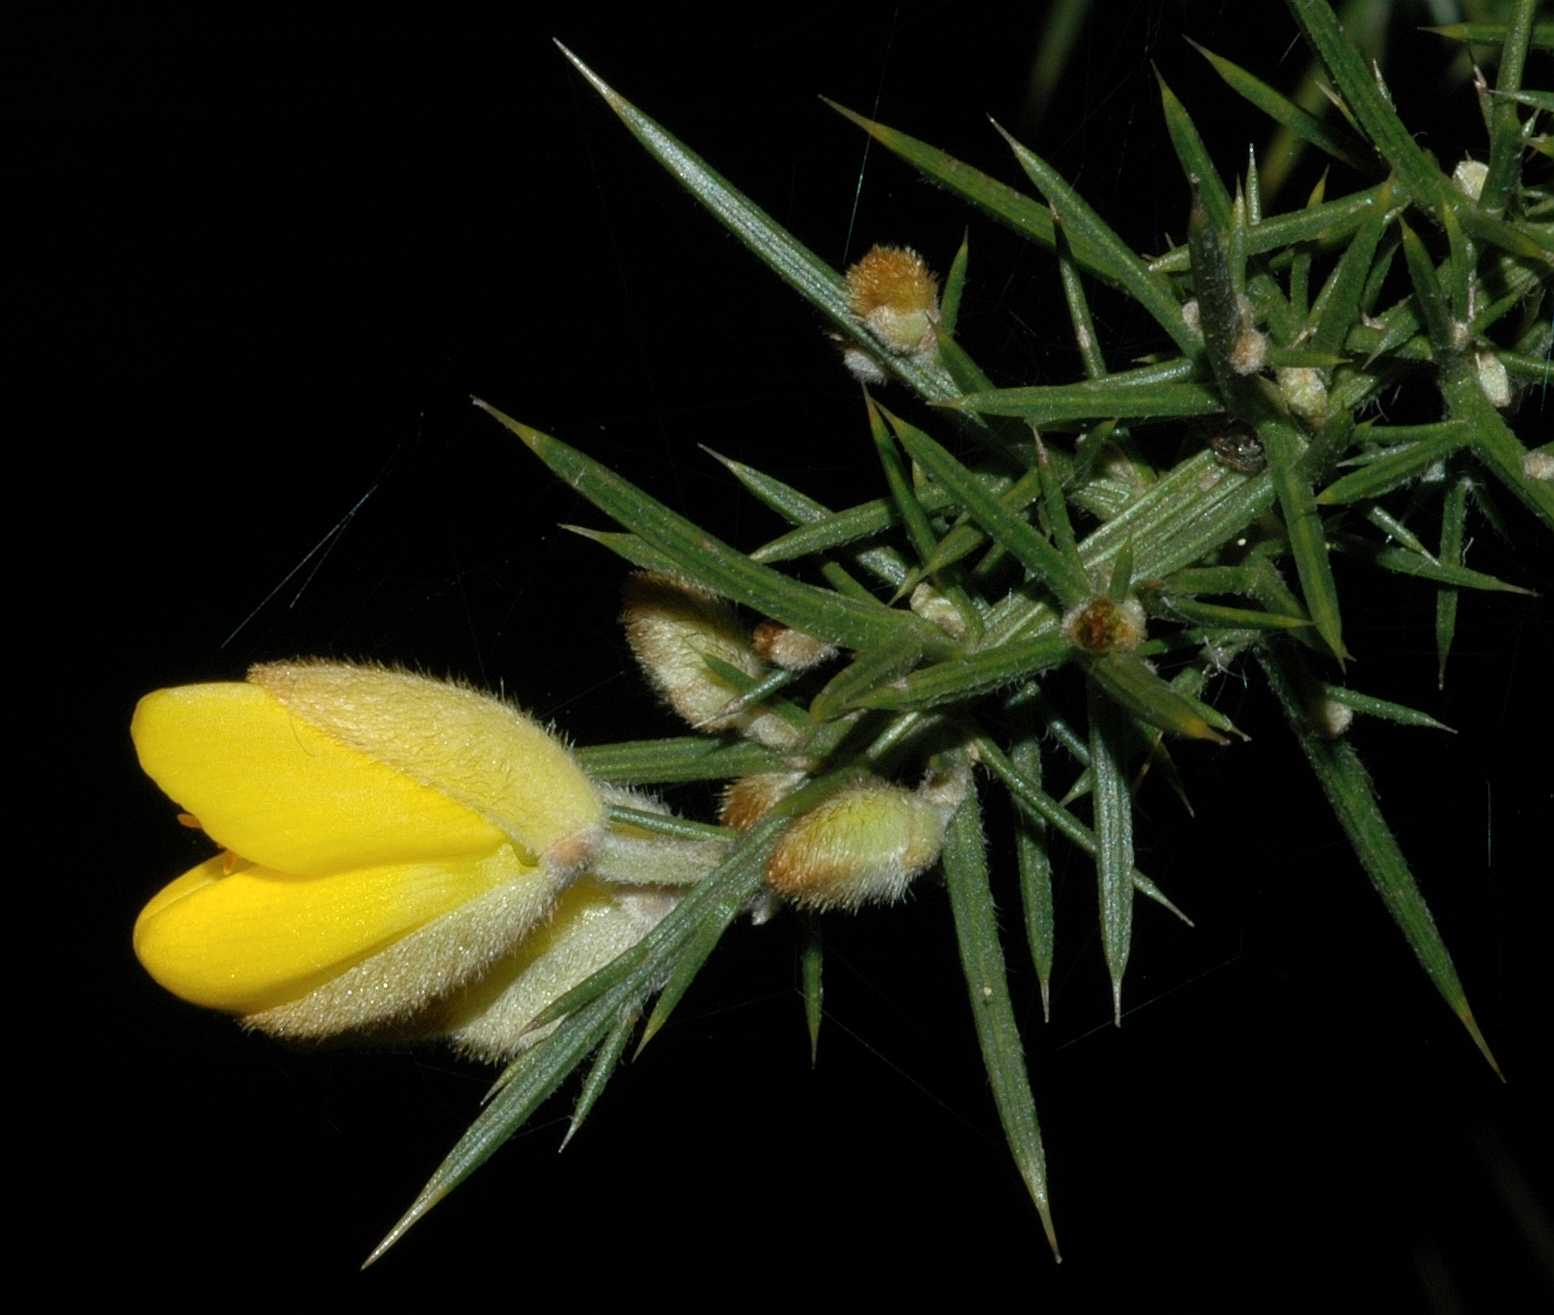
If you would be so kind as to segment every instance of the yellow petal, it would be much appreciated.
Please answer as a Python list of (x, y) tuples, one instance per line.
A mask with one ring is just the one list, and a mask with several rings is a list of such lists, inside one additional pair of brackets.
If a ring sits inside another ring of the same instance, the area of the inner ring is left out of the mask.
[(299, 877), (248, 864), (224, 876), (224, 860), (218, 856), (188, 872), (160, 892), (141, 913), (134, 931), (134, 950), (148, 972), (169, 991), (193, 1003), (247, 1015), (293, 1001), (384, 948), (506, 883), (531, 881), (548, 885), (553, 878), (522, 865), (505, 843), (493, 854), (438, 862), (375, 866), (318, 877)]
[(470, 808), (325, 733), (254, 684), (219, 683), (161, 690), (140, 700), (131, 728), (143, 769), (220, 844), (265, 867), (305, 876), (386, 865), (490, 855), (505, 844), (505, 836)]
[(603, 805), (596, 790), (565, 746), (539, 724), (498, 699), (459, 686), (389, 669), (320, 662), (260, 664), (249, 672), (249, 680), (268, 691), (297, 716), (333, 737), (475, 811), (505, 834), (521, 850), (564, 868), (574, 868), (586, 857), (593, 834), (603, 821)]

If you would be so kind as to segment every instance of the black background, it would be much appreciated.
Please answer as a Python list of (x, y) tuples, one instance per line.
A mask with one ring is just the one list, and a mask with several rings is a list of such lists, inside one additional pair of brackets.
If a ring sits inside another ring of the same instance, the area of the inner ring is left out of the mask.
[[(1457, 737), (1362, 722), (1354, 732), (1511, 1084), (1496, 1082), (1426, 981), (1358, 870), (1265, 696), (1233, 675), (1216, 695), (1253, 744), (1178, 750), (1198, 815), (1193, 823), (1157, 782), (1141, 795), (1140, 863), (1196, 917), (1194, 932), (1141, 904), (1123, 1029), (1112, 1029), (1085, 864), (1061, 855), (1054, 1020), (1040, 1025), (1006, 864), (1000, 875), (1012, 983), (1028, 1038), (1066, 1263), (1054, 1269), (1004, 1148), (971, 1033), (943, 893), (929, 877), (905, 906), (828, 924), (827, 1022), (810, 1071), (790, 919), (732, 934), (664, 1033), (620, 1075), (563, 1158), (558, 1102), (365, 1277), (352, 1273), (472, 1116), (488, 1075), (433, 1051), (297, 1054), (165, 997), (133, 962), (128, 931), (143, 900), (204, 851), (136, 767), (125, 730), (135, 698), (162, 684), (238, 677), (250, 661), (307, 654), (395, 661), (499, 686), (585, 743), (675, 731), (640, 689), (615, 624), (620, 563), (555, 524), (603, 522), (466, 402), (474, 392), (601, 458), (737, 545), (752, 546), (781, 528), (696, 448), (701, 442), (845, 504), (877, 486), (857, 393), (810, 313), (658, 171), (549, 43), (554, 34), (838, 267), (879, 240), (916, 245), (942, 271), (969, 221), (972, 256), (961, 338), (998, 379), (1050, 383), (1078, 377), (1051, 260), (874, 151), (815, 98), (821, 92), (1019, 182), (987, 113), (1028, 138), (1141, 250), (1182, 238), (1187, 198), (1159, 117), (1151, 60), (1187, 102), (1228, 173), (1266, 133), (1177, 36), (1183, 31), (1288, 88), (1306, 60), (1280, 5), (1152, 2), (1101, 6), (1042, 125), (1021, 111), (1042, 6), (858, 6), (841, 20), (807, 5), (778, 16), (663, 8), (621, 16), (338, 18), (293, 12), (48, 9), (16, 30), (12, 197), (42, 221), (20, 246), (6, 332), (23, 397), (11, 501), (20, 607), (35, 624), (39, 664), (17, 679), (45, 728), (27, 735), (41, 845), (17, 879), (39, 894), (44, 1066), (14, 1080), (38, 1101), (35, 1218), (45, 1239), (175, 1300), (264, 1283), (339, 1282), (375, 1301), (425, 1279), (467, 1296), (591, 1302), (634, 1292), (700, 1304), (956, 1289), (1008, 1301), (1146, 1296), (1167, 1308), (1197, 1308), (1216, 1289), (1273, 1307), (1308, 1289), (1384, 1293), (1393, 1309), (1513, 1309), (1549, 1275), (1545, 1154), (1546, 941), (1533, 910), (1548, 879), (1550, 769), (1524, 747), (1550, 731), (1551, 623), (1546, 601), (1467, 596), (1449, 690), (1435, 693), (1429, 591), (1340, 568), (1356, 686), (1434, 710)], [(1479, 144), (1476, 107), (1437, 38), (1401, 35), (1391, 82), (1410, 121), (1442, 156)], [(1474, 562), (1524, 581), (1550, 580), (1548, 536), (1513, 506), (1513, 526), (1538, 554), (1518, 561), (1477, 522)], [(1162, 345), (1123, 303), (1097, 292), (1094, 309), (1114, 365)], [(1320, 166), (1308, 160), (1281, 206), (1309, 192)], [(1521, 432), (1550, 429), (1531, 397)]]

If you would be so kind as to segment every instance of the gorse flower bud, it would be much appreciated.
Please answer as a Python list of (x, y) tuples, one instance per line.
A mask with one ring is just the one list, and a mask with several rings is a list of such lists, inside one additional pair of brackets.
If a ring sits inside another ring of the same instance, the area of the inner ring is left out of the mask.
[[(931, 360), (937, 352), (936, 326), (939, 316), (937, 280), (917, 253), (909, 248), (875, 246), (846, 271), (850, 310), (871, 330), (889, 354)], [(882, 382), (884, 375), (874, 366)]]
[(894, 902), (902, 897), (911, 881), (938, 860), (948, 822), (970, 788), (970, 769), (962, 768), (950, 775), (933, 775), (915, 793), (874, 777), (845, 789), (795, 819), (783, 833), (767, 864), (767, 882), (772, 891), (811, 909), (855, 909), (870, 902)]
[(140, 701), (131, 730), (143, 769), (228, 852), (197, 866), (160, 892), (142, 911), (133, 935), (137, 956), (162, 986), (194, 1003), (242, 1015), (249, 1023), (280, 1035), (311, 1037), (404, 1023), (438, 997), (483, 973), (549, 915), (560, 893), (592, 858), (602, 833), (605, 808), (598, 792), (563, 745), (531, 719), (488, 695), (398, 671), (323, 662), (256, 666), (247, 682), (198, 685), (159, 691)]
[(1075, 607), (1064, 614), (1061, 621), (1061, 631), (1076, 647), (1094, 655), (1131, 651), (1139, 646), (1146, 634), (1146, 616), (1143, 608), (1136, 598), (1130, 596), (1119, 602), (1103, 594)]
[(800, 786), (806, 778), (803, 772), (786, 773), (765, 773), (741, 778), (730, 783), (724, 791), (719, 819), (721, 824), (739, 830), (749, 829), (777, 803)]
[(757, 625), (752, 636), (753, 647), (759, 656), (773, 665), (794, 672), (806, 671), (834, 657), (837, 652), (836, 647), (801, 631), (766, 620)]
[(786, 749), (797, 743), (800, 733), (782, 718), (758, 706), (728, 714), (724, 711), (740, 693), (721, 680), (708, 663), (709, 657), (756, 680), (768, 671), (731, 607), (711, 593), (685, 581), (650, 573), (637, 573), (627, 580), (623, 616), (629, 646), (652, 685), (692, 727), (705, 731), (736, 730), (772, 748)]

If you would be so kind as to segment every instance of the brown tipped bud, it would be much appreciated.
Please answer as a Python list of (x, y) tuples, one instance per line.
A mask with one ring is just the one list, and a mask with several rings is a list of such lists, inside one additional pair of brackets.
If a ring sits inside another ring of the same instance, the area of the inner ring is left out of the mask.
[(660, 574), (639, 573), (627, 578), (623, 619), (630, 647), (653, 687), (695, 729), (713, 731), (735, 730), (773, 748), (790, 748), (798, 741), (799, 733), (785, 721), (759, 707), (747, 708), (726, 716), (723, 711), (739, 694), (718, 678), (705, 660), (710, 658), (730, 666), (755, 680), (767, 671), (730, 606), (699, 586)]
[(724, 791), (719, 818), (721, 825), (744, 831), (754, 825), (777, 803), (795, 790), (805, 779), (803, 772), (757, 774), (731, 782)]
[(948, 820), (970, 789), (969, 769), (936, 778), (915, 793), (875, 778), (847, 788), (795, 820), (783, 834), (767, 865), (767, 883), (772, 890), (800, 905), (815, 909), (855, 909), (868, 902), (892, 902), (901, 899), (912, 879), (931, 866), (939, 857)]
[(752, 639), (755, 652), (768, 662), (789, 671), (802, 672), (832, 658), (837, 652), (836, 647), (802, 632), (771, 621), (764, 621), (756, 627)]
[(1095, 655), (1131, 651), (1139, 646), (1146, 634), (1146, 618), (1143, 608), (1136, 598), (1130, 597), (1118, 602), (1103, 594), (1069, 610), (1063, 617), (1061, 623), (1061, 631), (1076, 647)]
[(935, 327), (939, 317), (937, 281), (920, 256), (911, 249), (876, 245), (847, 271), (850, 308), (855, 316), (871, 329), (888, 351), (896, 355), (932, 356), (936, 349)]

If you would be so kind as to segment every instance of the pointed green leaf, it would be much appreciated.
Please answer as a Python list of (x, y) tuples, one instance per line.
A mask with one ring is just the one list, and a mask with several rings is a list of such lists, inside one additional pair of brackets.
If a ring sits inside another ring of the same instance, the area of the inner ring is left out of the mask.
[[(1503, 97), (1517, 103), (1523, 104), (1547, 113), (1554, 113), (1554, 92), (1531, 91), (1521, 90), (1512, 92), (1495, 90), (1492, 94)], [(1550, 25), (1550, 31), (1554, 33), (1554, 25)]]
[(1133, 867), (1132, 802), (1120, 747), (1125, 734), (1125, 720), (1095, 682), (1087, 682), (1088, 701), (1091, 790), (1098, 849), (1096, 856), (1102, 946), (1112, 986), (1115, 1025), (1120, 1027), (1122, 982), (1131, 949), (1133, 892), (1130, 876)]
[[(1502, 214), (1518, 180), (1523, 144), (1521, 125), (1514, 102), (1502, 96), (1492, 102), (1490, 113), (1491, 149), (1487, 172), (1479, 199), (1480, 206), (1492, 214)], [(1512, 94), (1519, 92), (1533, 27), (1533, 18), (1540, 0), (1512, 0), (1507, 28), (1497, 72), (1496, 88), (1498, 92)]]
[(1378, 496), (1417, 476), (1465, 444), (1467, 440), (1466, 427), (1458, 425), (1433, 437), (1412, 442), (1377, 457), (1331, 484), (1315, 498), (1319, 506), (1342, 505)]
[(1342, 626), (1336, 585), (1332, 576), (1327, 540), (1310, 485), (1296, 469), (1300, 460), (1299, 437), (1289, 424), (1269, 422), (1259, 427), (1268, 457), (1269, 467), (1287, 529), (1306, 606), (1318, 633), (1341, 664), (1350, 657), (1342, 641)]
[(955, 401), (954, 407), (991, 415), (1020, 416), (1037, 425), (1068, 421), (1131, 418), (1156, 422), (1176, 418), (1213, 415), (1223, 411), (1223, 403), (1211, 387), (1198, 383), (1166, 383), (1130, 386), (1119, 382), (1121, 376), (1114, 374), (1094, 383), (1016, 387), (964, 395)]
[(1007, 686), (1065, 662), (1074, 656), (1074, 649), (1062, 635), (1052, 633), (1033, 639), (1007, 643), (924, 667), (853, 699), (853, 707), (899, 710), (924, 709), (968, 700)]
[(728, 780), (755, 774), (789, 770), (793, 760), (747, 740), (720, 740), (711, 736), (702, 735), (657, 740), (629, 741), (577, 748), (576, 754), (586, 773), (601, 783), (627, 785), (666, 784), (705, 780)]
[(1461, 566), (1452, 565), (1404, 548), (1381, 546), (1348, 539), (1342, 545), (1345, 552), (1369, 564), (1395, 573), (1407, 575), (1457, 587), (1535, 596), (1535, 591), (1511, 584), (1491, 575)]
[[(1104, 378), (1108, 372), (1086, 296), (1079, 268), (1073, 258), (1069, 239), (1054, 211), (1053, 225), (1060, 278), (1077, 345), (1087, 376), (1092, 380)], [(965, 390), (969, 392), (989, 391), (979, 388)]]
[(1308, 344), (1313, 350), (1335, 352), (1341, 349), (1349, 331), (1361, 319), (1361, 303), (1377, 248), (1387, 223), (1388, 207), (1385, 201), (1380, 201), (1357, 230), (1328, 279), (1313, 308), (1315, 322)]
[(1465, 329), (1459, 329), (1454, 324), (1432, 260), (1422, 242), (1406, 222), (1400, 220), (1399, 224), (1405, 256), (1413, 285), (1415, 302), (1434, 349), (1439, 356), (1460, 350), (1466, 337)]
[[(1456, 41), (1476, 45), (1501, 46), (1507, 38), (1509, 27), (1507, 23), (1483, 22), (1462, 22), (1420, 29)], [(1554, 23), (1534, 23), (1531, 28), (1529, 44), (1530, 48), (1554, 52)]]
[[(1158, 675), (1136, 654), (1114, 653), (1088, 662), (1087, 671), (1093, 681), (1115, 702), (1152, 725), (1189, 738), (1206, 740), (1222, 745), (1230, 743), (1221, 730), (1240, 734), (1228, 720), (1196, 699), (1183, 695)], [(1093, 768), (1094, 743), (1091, 747)]]
[(1404, 725), (1440, 730), (1455, 734), (1454, 730), (1424, 712), (1399, 704), (1367, 695), (1335, 685), (1323, 683), (1320, 688), (1328, 699), (1362, 713)]
[[(1443, 500), (1442, 523), (1440, 536), (1439, 559), (1443, 566), (1462, 567), (1469, 481), (1462, 476), (1452, 481)], [(1438, 688), (1444, 688), (1447, 663), (1454, 638), (1459, 601), (1459, 589), (1448, 586), (1437, 589), (1436, 602), (1435, 630), (1438, 665)]]
[(1163, 600), (1164, 605), (1184, 620), (1201, 626), (1234, 629), (1272, 630), (1276, 631), (1297, 629), (1312, 626), (1311, 619), (1301, 616), (1285, 615), (1264, 610), (1239, 608), (1204, 603), (1167, 595)]
[(1393, 109), (1364, 56), (1345, 35), (1337, 17), (1326, 0), (1287, 0), (1288, 6), (1326, 67), (1337, 89), (1376, 149), (1390, 164), (1412, 196), (1430, 205), (1440, 200), (1443, 189), (1449, 185)]
[(1205, 57), (1226, 84), (1295, 136), (1364, 173), (1374, 167), (1374, 158), (1366, 144), (1340, 126), (1330, 126), (1285, 97), (1275, 89), (1234, 63), (1187, 39), (1189, 44)]
[[(1048, 207), (932, 146), (858, 114), (822, 96), (824, 102), (925, 175), (1026, 238), (1050, 249), (1056, 244), (1053, 223)], [(1094, 248), (1084, 237), (1075, 237), (1074, 258), (1085, 269), (1111, 283), (1117, 283), (1105, 253)]]
[[(917, 665), (922, 656), (921, 646), (908, 643), (859, 652), (853, 661), (836, 674), (815, 696), (810, 705), (810, 716), (819, 721), (831, 721), (856, 705), (877, 706), (869, 702), (869, 696), (888, 682), (897, 682)], [(888, 706), (898, 706), (887, 701), (894, 695), (894, 689), (884, 691)]]
[(1352, 848), (1381, 899), (1444, 1000), (1461, 1021), (1478, 1049), (1497, 1074), (1501, 1071), (1476, 1024), (1449, 953), (1438, 932), (1426, 902), (1380, 810), (1369, 775), (1347, 739), (1326, 739), (1310, 726), (1304, 710), (1306, 677), (1289, 649), (1271, 646), (1258, 649), (1258, 656), (1299, 743)]
[(558, 528), (603, 546), (634, 566), (656, 573), (673, 575), (678, 573), (679, 567), (673, 558), (653, 547), (636, 534), (596, 530), (586, 527), (559, 522)]
[(841, 335), (873, 354), (887, 370), (899, 377), (926, 399), (945, 399), (957, 392), (947, 374), (937, 364), (925, 365), (913, 357), (882, 352), (870, 333), (851, 312), (845, 282), (840, 275), (661, 126), (623, 98), (558, 42), (558, 47), (646, 150), (748, 249), (826, 318)]
[(1091, 591), (1089, 581), (1073, 562), (1067, 559), (1020, 516), (1008, 510), (974, 475), (943, 447), (924, 432), (887, 412), (891, 425), (911, 457), (955, 495), (965, 509), (993, 539), (1010, 552), (1067, 607), (1085, 599)]
[(1179, 162), (1190, 188), (1196, 188), (1217, 225), (1227, 231), (1231, 225), (1231, 198), (1215, 167), (1206, 147), (1185, 107), (1172, 91), (1157, 68), (1155, 72), (1160, 93), (1166, 126)]
[(943, 335), (954, 336), (966, 280), (969, 260), (969, 229), (964, 235), (946, 277), (940, 304), (938, 328)]
[(681, 574), (768, 617), (840, 646), (861, 648), (917, 634), (930, 652), (947, 647), (942, 635), (918, 618), (796, 582), (728, 547), (612, 471), (563, 442), (519, 422), (477, 399), (475, 403), (519, 437), (562, 481), (676, 562)]
[[(1039, 784), (1028, 779), (1018, 770), (990, 736), (978, 734), (974, 738), (979, 760), (998, 776), (1019, 808), (1030, 817), (1049, 823), (1082, 851), (1093, 858), (1098, 851), (1098, 841), (1094, 833), (1042, 789)], [(1134, 888), (1142, 895), (1168, 910), (1190, 927), (1193, 923), (1147, 876), (1135, 869), (1133, 875)]]
[(568, 1129), (557, 1152), (563, 1151), (583, 1125), (618, 1065), (639, 1016), (635, 1008), (624, 1011), (596, 1053), (593, 1063), (581, 1089), (573, 1110)]
[(1049, 1205), (1045, 1163), (1037, 1115), (1025, 1064), (1025, 1052), (1013, 1014), (987, 867), (986, 849), (977, 795), (974, 789), (952, 818), (946, 833), (942, 861), (976, 1032), (999, 1116), (1014, 1160), (1039, 1215), (1053, 1256), (1059, 1256)]
[(1166, 279), (1149, 271), (1145, 264), (1057, 172), (996, 123), (995, 127), (1008, 142), (1023, 170), (1061, 218), (1071, 240), (1076, 258), (1090, 249), (1098, 254), (1104, 274), (1123, 288), (1148, 312), (1188, 358), (1196, 358), (1202, 349), (1198, 336), (1183, 318), (1181, 306)]
[[(1015, 843), (1026, 934), (1033, 965), (1038, 979), (1044, 1021), (1050, 1021), (1050, 987), (1055, 941), (1055, 912), (1052, 891), (1052, 864), (1046, 849), (1046, 822), (1021, 811), (1015, 818)], [(1011, 747), (1011, 759), (1017, 770), (1039, 787), (1042, 779), (1039, 733), (1034, 727)]]
[(802, 987), (804, 998), (806, 1024), (810, 1043), (811, 1064), (814, 1068), (818, 1062), (818, 1043), (823, 1015), (823, 938), (819, 920), (810, 915), (803, 919), (803, 933), (800, 952)]

